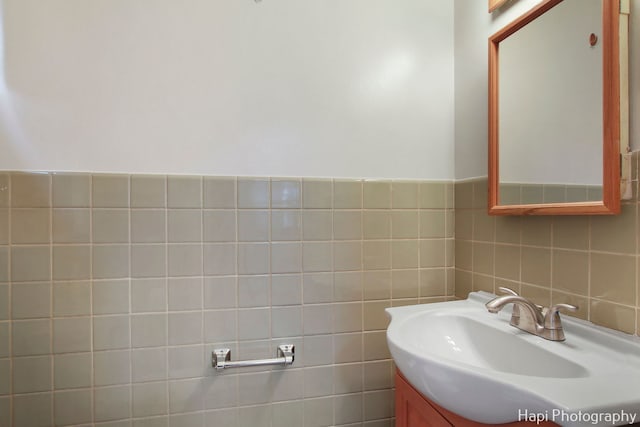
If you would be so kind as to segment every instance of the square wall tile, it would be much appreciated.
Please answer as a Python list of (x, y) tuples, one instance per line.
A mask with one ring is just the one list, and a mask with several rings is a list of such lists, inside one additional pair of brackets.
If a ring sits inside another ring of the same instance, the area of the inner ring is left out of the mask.
[(12, 322), (12, 356), (26, 356), (45, 355), (51, 353), (51, 322), (48, 320), (32, 320), (16, 321)]
[(11, 295), (12, 301), (12, 319), (47, 318), (51, 316), (51, 285), (48, 281), (41, 283), (25, 283), (13, 286)]
[(131, 406), (131, 389), (129, 385), (124, 386), (110, 387), (104, 387), (96, 388), (94, 392), (94, 411), (95, 422), (107, 421), (128, 418), (131, 416), (130, 406)]
[(9, 284), (0, 284), (0, 320), (9, 320), (9, 309), (10, 305), (9, 288)]
[(91, 353), (72, 353), (68, 354), (60, 354), (54, 356), (54, 387), (56, 390), (65, 389), (90, 387), (92, 383), (92, 357)]
[(166, 242), (167, 238), (166, 223), (166, 211), (157, 209), (133, 209), (131, 212), (131, 243), (159, 243)]
[(129, 279), (94, 281), (92, 286), (93, 308), (93, 314), (116, 314), (129, 312), (129, 304), (130, 286)]
[(131, 365), (130, 350), (122, 350), (120, 351), (94, 352), (93, 360), (94, 380), (94, 386), (100, 386), (124, 384), (129, 383), (131, 374), (130, 369)]
[(51, 219), (50, 221), (51, 211), (47, 208), (27, 208), (23, 209), (13, 209), (11, 215), (11, 239), (13, 244), (46, 244), (50, 242), (51, 230)]
[(420, 185), (416, 182), (410, 182), (392, 181), (392, 209), (414, 209), (419, 208), (419, 191)]
[(623, 204), (620, 215), (599, 217), (595, 216), (591, 218), (591, 250), (631, 254), (636, 254), (636, 234), (637, 236), (636, 204)]
[(168, 241), (173, 243), (198, 242), (202, 240), (202, 215), (200, 210), (190, 209), (169, 209), (167, 218), (168, 230)]
[(0, 245), (7, 245), (9, 242), (9, 209), (4, 208), (0, 208)]
[(52, 224), (52, 239), (53, 243), (89, 243), (91, 238), (90, 229), (91, 217), (89, 209), (75, 209), (58, 208), (53, 209)]
[(363, 268), (366, 270), (374, 270), (387, 269), (391, 268), (391, 241), (366, 241), (363, 245)]
[(302, 214), (302, 240), (308, 241), (313, 240), (331, 240), (332, 236), (332, 230), (333, 224), (332, 211), (328, 210), (305, 210)]
[(190, 380), (170, 381), (169, 386), (169, 395), (170, 413), (176, 413), (202, 410), (204, 406), (204, 400), (201, 391), (204, 382), (200, 379), (188, 379)]
[(391, 239), (391, 214), (389, 211), (375, 210), (365, 210), (363, 213), (363, 229), (364, 239)]
[(334, 209), (361, 209), (363, 205), (363, 185), (362, 181), (356, 180), (334, 180), (334, 186), (333, 201)]
[(132, 404), (134, 417), (141, 417), (167, 414), (168, 410), (168, 404), (167, 387), (164, 382), (151, 383), (137, 384), (133, 385), (132, 392), (133, 401)]
[(238, 280), (237, 292), (238, 298), (238, 306), (243, 308), (256, 307), (262, 307), (269, 306), (270, 285), (269, 276), (263, 275), (265, 276), (255, 276), (239, 277)]
[(204, 288), (203, 292), (204, 298), (203, 303), (205, 309), (235, 308), (237, 305), (237, 296), (238, 292), (237, 281), (236, 277), (210, 277), (204, 279)]
[(363, 399), (364, 405), (364, 420), (373, 420), (390, 418), (394, 415), (393, 410), (393, 398), (391, 390), (380, 390), (364, 393)]
[(269, 338), (270, 334), (270, 309), (266, 308), (255, 308), (251, 309), (240, 309), (238, 312), (238, 340), (256, 340)]
[(296, 273), (302, 271), (302, 244), (295, 242), (283, 242), (279, 243), (271, 243), (271, 272), (275, 274), (284, 273)]
[(345, 271), (362, 270), (363, 252), (362, 244), (358, 242), (345, 241), (347, 242), (334, 242), (333, 248), (334, 264), (335, 271)]
[(204, 312), (204, 342), (211, 343), (229, 342), (237, 340), (237, 318), (235, 310), (216, 310), (214, 311), (208, 311)]
[(51, 378), (52, 378), (51, 369), (51, 356), (42, 356), (40, 357), (21, 357), (13, 359), (12, 374), (13, 372), (13, 393), (19, 394), (26, 393), (30, 393), (48, 391), (52, 389)]
[(53, 284), (53, 314), (55, 317), (70, 316), (79, 316), (91, 314), (91, 284), (86, 280), (85, 282), (57, 282)]
[(630, 334), (635, 333), (635, 318), (636, 314), (634, 308), (595, 299), (590, 299), (590, 320), (596, 324), (618, 330)]
[(168, 299), (169, 303), (168, 307), (170, 311), (191, 310), (195, 310), (202, 309), (203, 306), (202, 301), (203, 289), (202, 278), (170, 278), (168, 281)]
[(85, 280), (90, 278), (91, 274), (91, 264), (90, 260), (91, 252), (91, 247), (88, 245), (55, 245), (53, 248), (53, 279), (58, 281), (63, 280)]
[(332, 311), (333, 313), (333, 332), (339, 333), (352, 332), (358, 332), (363, 330), (363, 304), (360, 302), (351, 302), (347, 303), (342, 303), (334, 304)]
[(203, 240), (206, 242), (236, 242), (236, 231), (237, 227), (236, 222), (236, 211), (232, 210), (205, 210), (203, 213)]
[(11, 375), (12, 377), (11, 368), (11, 363), (10, 359), (2, 359), (0, 362), (0, 396), (10, 395), (11, 391)]
[(5, 208), (10, 207), (9, 198), (9, 190), (10, 186), (9, 184), (10, 180), (9, 178), (9, 174), (5, 173), (0, 173), (0, 207)]
[(151, 312), (166, 311), (167, 307), (167, 286), (166, 279), (150, 278), (152, 279), (131, 279), (131, 308), (133, 313), (142, 312)]
[(201, 343), (203, 338), (202, 329), (202, 312), (188, 312), (186, 313), (170, 313), (168, 319), (169, 345), (181, 345)]
[(363, 207), (366, 209), (387, 209), (391, 208), (391, 183), (383, 181), (365, 181), (363, 185)]
[(237, 192), (238, 202), (237, 207), (241, 209), (246, 208), (270, 208), (270, 183), (268, 179), (248, 178), (238, 178), (237, 185)]
[(132, 347), (136, 348), (145, 347), (159, 347), (167, 345), (167, 326), (168, 318), (166, 314), (143, 314), (131, 316), (131, 331)]
[(306, 304), (321, 303), (329, 303), (334, 301), (334, 278), (332, 273), (307, 273), (303, 275), (303, 301)]
[(168, 274), (170, 277), (189, 276), (200, 276), (203, 274), (202, 255), (202, 246), (198, 244), (170, 244), (168, 247)]
[(72, 391), (55, 392), (54, 396), (54, 405), (55, 421), (56, 425), (69, 425), (86, 423), (90, 423), (92, 415), (92, 394), (90, 390), (76, 390)]
[[(419, 186), (420, 208), (425, 209), (440, 209), (444, 207), (453, 207), (449, 204), (447, 204), (447, 192), (448, 186), (452, 186), (451, 184), (440, 182), (421, 182)], [(464, 184), (456, 184), (456, 201), (460, 201), (460, 204), (456, 204), (456, 207), (470, 207), (471, 199), (471, 193), (465, 193), (467, 186)]]
[(94, 245), (92, 248), (92, 270), (94, 279), (123, 278), (129, 276), (129, 245)]
[(161, 175), (131, 175), (131, 207), (136, 208), (164, 208), (166, 205), (166, 177)]
[(93, 207), (102, 208), (125, 208), (129, 207), (129, 176), (125, 175), (113, 175), (106, 174), (102, 175), (92, 175), (92, 195)]
[[(14, 282), (23, 282), (46, 281), (51, 280), (51, 250), (49, 246), (13, 246), (11, 249), (11, 280)], [(4, 280), (0, 271), (0, 281)], [(0, 261), (0, 268), (3, 263), (3, 257)], [(2, 256), (2, 248), (0, 248), (0, 256)], [(9, 270), (4, 269), (5, 272)]]
[[(9, 248), (6, 246), (0, 246), (0, 283), (9, 281)], [(2, 305), (0, 300), (0, 312), (1, 314)]]
[(14, 208), (39, 208), (51, 206), (51, 176), (46, 173), (11, 173), (11, 206)]
[[(169, 378), (173, 379), (186, 378), (193, 378), (203, 376), (204, 370), (204, 353), (201, 345), (197, 345), (195, 346), (185, 346), (169, 348), (168, 351), (168, 358)], [(200, 396), (196, 398), (200, 401), (204, 400), (201, 392), (200, 391)], [(195, 398), (195, 396), (191, 396), (191, 400)]]
[(80, 317), (76, 318), (53, 319), (53, 353), (69, 353), (91, 351), (91, 318), (87, 317)]
[(9, 322), (2, 322), (0, 325), (0, 358), (5, 358), (10, 356), (10, 328), (11, 326)]
[(129, 336), (130, 332), (130, 321), (129, 316), (102, 316), (93, 318), (93, 350), (100, 350), (123, 349), (129, 348), (130, 344)]
[(167, 249), (166, 245), (156, 244), (154, 245), (147, 244), (143, 245), (131, 245), (131, 275), (135, 278), (141, 278), (164, 277), (167, 273)]
[(264, 242), (269, 241), (270, 219), (270, 212), (265, 210), (256, 210), (254, 211), (242, 210), (237, 212), (238, 239), (239, 241), (248, 242)]
[(588, 252), (558, 250), (554, 250), (552, 256), (553, 258), (552, 263), (553, 267), (552, 276), (553, 289), (580, 295), (588, 295), (588, 274), (589, 270), (588, 263)]
[(349, 394), (333, 396), (335, 411), (334, 415), (336, 423), (340, 425), (343, 424), (354, 423), (361, 424), (362, 420), (362, 396), (359, 392), (354, 394)]
[[(333, 212), (333, 231), (335, 240), (358, 240), (362, 239), (363, 233), (363, 212), (360, 210), (338, 210)], [(375, 224), (371, 225), (372, 218), (368, 217), (369, 228), (375, 226)]]
[(90, 206), (91, 200), (91, 176), (87, 174), (77, 174), (55, 173), (52, 175), (53, 187), (53, 207), (76, 208), (86, 208)]
[(227, 243), (223, 244), (204, 244), (204, 274), (213, 276), (224, 275), (231, 275), (236, 273), (237, 269), (237, 245), (234, 243)]
[(631, 256), (596, 253), (591, 253), (590, 274), (591, 285), (590, 294), (591, 297), (627, 305), (636, 305), (636, 256)]
[(291, 306), (289, 307), (276, 307), (272, 308), (271, 313), (272, 329), (271, 336), (275, 338), (282, 337), (302, 336), (302, 308), (299, 306)]
[(150, 348), (148, 349), (136, 349), (132, 350), (132, 382), (143, 382), (161, 380), (166, 380), (167, 376), (167, 348)]
[(283, 274), (281, 275), (272, 275), (271, 284), (271, 303), (273, 306), (294, 305), (300, 304), (302, 301), (302, 295), (301, 274)]
[(575, 217), (554, 217), (553, 222), (553, 246), (559, 248), (570, 249), (587, 250), (589, 246), (589, 217)]
[(168, 176), (168, 208), (202, 208), (202, 177), (182, 176)]
[(287, 180), (273, 179), (271, 182), (271, 206), (273, 209), (286, 208), (300, 208), (302, 203), (301, 184), (300, 180)]
[(302, 187), (303, 201), (303, 207), (306, 209), (328, 209), (332, 207), (333, 191), (333, 185), (331, 180), (327, 179), (323, 180), (319, 179), (303, 179)]
[(29, 394), (13, 397), (13, 418), (15, 427), (49, 427), (52, 423), (52, 393), (41, 393), (37, 394)]
[(301, 230), (302, 216), (300, 211), (294, 210), (280, 210), (271, 212), (271, 241), (296, 241), (301, 240)]
[(234, 209), (236, 206), (236, 179), (233, 177), (205, 177), (203, 182), (204, 200), (204, 208), (209, 209)]
[(259, 274), (267, 274), (270, 272), (269, 263), (269, 243), (246, 243), (238, 245), (238, 274), (245, 274), (254, 275)]
[(129, 243), (129, 210), (119, 209), (121, 210), (111, 209), (94, 209), (92, 221), (93, 243)]

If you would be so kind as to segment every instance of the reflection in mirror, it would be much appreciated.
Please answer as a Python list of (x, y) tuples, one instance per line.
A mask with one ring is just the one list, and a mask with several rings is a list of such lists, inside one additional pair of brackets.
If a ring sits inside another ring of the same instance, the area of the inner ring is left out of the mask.
[(495, 34), (490, 38), (489, 81), (489, 213), (497, 215), (524, 214), (614, 214), (620, 211), (620, 82), (627, 72), (621, 73), (620, 52), (627, 42), (620, 44), (619, 27), (623, 21), (620, 14), (621, 0), (543, 0), (536, 7)]
[(499, 133), (500, 137), (499, 154), (501, 165), (499, 180), (500, 204), (524, 204), (602, 201), (602, 43), (591, 46), (590, 37), (592, 33), (600, 39), (602, 25), (601, 0), (565, 0), (500, 43), (499, 71)]

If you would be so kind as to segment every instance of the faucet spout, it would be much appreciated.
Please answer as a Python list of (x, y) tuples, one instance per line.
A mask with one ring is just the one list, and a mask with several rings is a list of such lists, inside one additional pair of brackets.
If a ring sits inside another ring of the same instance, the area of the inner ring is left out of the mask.
[(509, 304), (514, 304), (521, 308), (521, 318), (518, 324), (514, 324), (512, 319), (512, 325), (529, 332), (536, 333), (541, 329), (544, 328), (544, 317), (540, 309), (531, 301), (519, 295), (506, 295), (497, 297), (485, 304), (489, 312), (496, 313)]

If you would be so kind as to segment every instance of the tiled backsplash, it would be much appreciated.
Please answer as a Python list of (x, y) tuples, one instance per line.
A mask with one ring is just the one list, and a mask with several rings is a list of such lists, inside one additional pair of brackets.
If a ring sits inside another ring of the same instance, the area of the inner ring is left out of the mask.
[[(145, 427), (168, 426), (391, 426), (393, 413), (392, 365), (385, 341), (386, 306), (442, 300), (454, 294), (453, 183), (344, 180), (31, 173), (0, 173), (0, 426), (96, 425)], [(296, 362), (289, 368), (251, 368), (215, 374), (210, 364), (211, 351), (219, 346), (232, 348), (232, 359), (271, 358), (281, 343), (296, 344)], [(573, 251), (562, 262), (581, 262), (581, 251)], [(480, 216), (475, 210), (462, 209), (459, 219)], [(482, 244), (499, 245), (462, 240), (462, 248)], [(616, 302), (627, 295), (621, 290), (610, 297)], [(463, 263), (462, 277), (473, 276)], [(616, 305), (627, 316), (626, 306)], [(489, 278), (478, 270), (476, 277)]]
[(472, 290), (484, 290), (495, 292), (499, 286), (511, 287), (542, 305), (565, 302), (577, 305), (581, 308), (575, 315), (605, 326), (632, 334), (640, 332), (639, 314), (640, 310), (639, 257), (638, 239), (640, 235), (637, 194), (638, 152), (633, 155), (633, 177), (634, 199), (623, 203), (621, 216), (585, 216), (493, 217), (487, 215), (487, 179), (458, 182), (455, 186), (455, 220), (456, 296), (463, 298)]

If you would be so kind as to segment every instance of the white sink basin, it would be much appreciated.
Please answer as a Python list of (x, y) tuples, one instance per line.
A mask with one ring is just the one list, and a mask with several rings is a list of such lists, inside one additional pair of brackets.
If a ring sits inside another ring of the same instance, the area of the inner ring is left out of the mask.
[(629, 421), (640, 422), (640, 339), (565, 316), (562, 317), (566, 338), (565, 342), (554, 342), (529, 334), (509, 325), (511, 307), (506, 307), (498, 315), (490, 314), (483, 305), (495, 296), (484, 292), (470, 293), (468, 300), (432, 304), (387, 308), (391, 321), (387, 331), (388, 344), (397, 367), (416, 389), (441, 406), (468, 419), (489, 424), (498, 424), (516, 421), (534, 416), (542, 416), (563, 426), (599, 426), (628, 425)]

